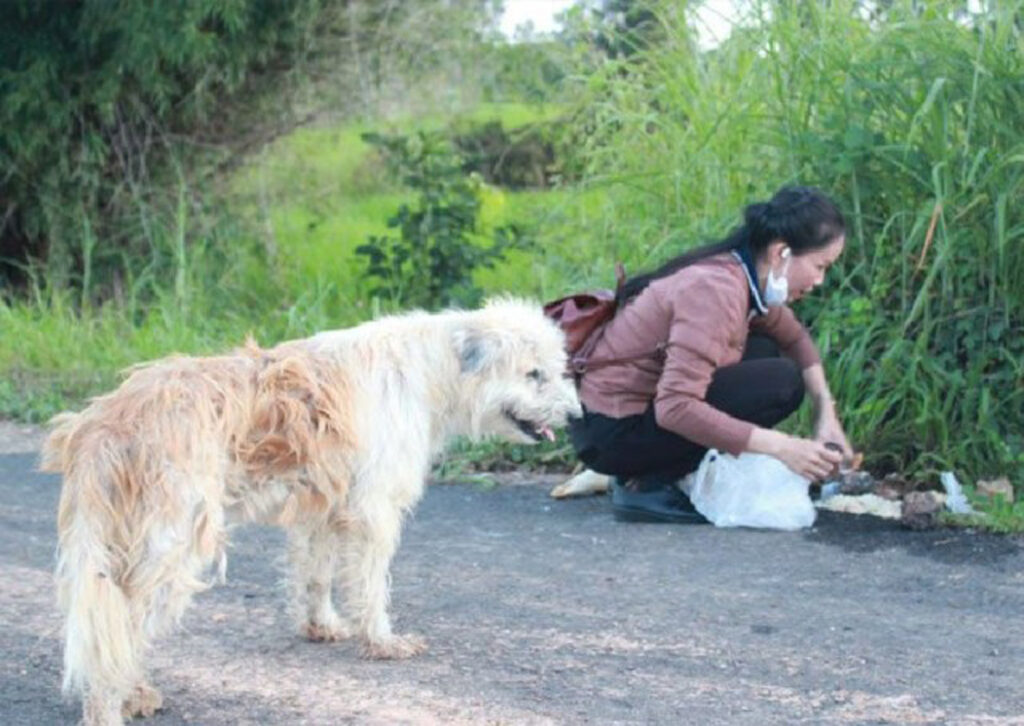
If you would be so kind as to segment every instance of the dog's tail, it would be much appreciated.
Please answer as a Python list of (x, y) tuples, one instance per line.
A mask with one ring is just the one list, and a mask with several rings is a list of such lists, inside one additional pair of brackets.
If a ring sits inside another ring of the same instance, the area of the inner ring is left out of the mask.
[[(58, 516), (59, 547), (56, 574), (59, 605), (65, 616), (65, 640), (63, 686), (65, 693), (83, 692), (88, 688), (101, 688), (123, 693), (132, 686), (138, 673), (141, 639), (139, 627), (134, 623), (129, 599), (119, 583), (123, 574), (124, 546), (116, 531), (125, 524), (116, 519), (113, 501), (120, 497), (125, 469), (119, 453), (109, 446), (96, 446), (97, 432), (82, 431), (80, 415), (63, 414), (53, 421), (54, 429), (44, 447), (42, 469), (64, 473)], [(90, 439), (94, 445), (81, 445), (82, 439)]]

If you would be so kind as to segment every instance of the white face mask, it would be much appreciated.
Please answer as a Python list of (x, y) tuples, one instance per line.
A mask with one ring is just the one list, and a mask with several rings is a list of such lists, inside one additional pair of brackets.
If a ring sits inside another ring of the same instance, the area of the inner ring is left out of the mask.
[(780, 272), (777, 276), (774, 270), (769, 270), (762, 295), (764, 304), (770, 307), (784, 305), (788, 299), (788, 271), (790, 259), (790, 250), (787, 246), (781, 251), (782, 261)]

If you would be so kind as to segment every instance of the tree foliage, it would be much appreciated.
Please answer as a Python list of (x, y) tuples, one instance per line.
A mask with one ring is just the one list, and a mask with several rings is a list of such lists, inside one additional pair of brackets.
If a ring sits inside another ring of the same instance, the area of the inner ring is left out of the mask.
[(490, 268), (503, 259), (507, 249), (524, 246), (525, 241), (515, 226), (500, 226), (486, 239), (478, 227), (481, 182), (478, 176), (465, 174), (463, 160), (441, 135), (420, 132), (412, 136), (387, 136), (366, 133), (364, 139), (379, 149), (403, 184), (418, 193), (414, 204), (402, 204), (387, 225), (397, 231), (399, 236), (373, 236), (355, 251), (367, 258), (367, 276), (376, 280), (375, 295), (399, 307), (415, 306), (434, 309), (450, 305), (475, 306), (481, 302), (482, 292), (473, 282), (473, 272), (480, 268)]
[(656, 4), (650, 0), (603, 0), (592, 10), (597, 26), (594, 38), (594, 45), (612, 59), (623, 59), (628, 58), (651, 47), (664, 39), (664, 29), (658, 18), (656, 11)]
[(229, 131), (225, 124), (235, 116), (226, 112), (241, 92), (253, 94), (273, 86), (263, 81), (288, 72), (311, 47), (310, 40), (324, 19), (327, 3), (316, 0), (242, 2), (238, 0), (189, 0), (171, 3), (101, 2), (38, 2), (18, 0), (4, 4), (0, 24), (0, 143), (0, 206), (4, 213), (0, 248), (6, 258), (24, 262), (29, 256), (51, 260), (51, 272), (68, 274), (87, 266), (82, 256), (96, 254), (88, 263), (101, 265), (109, 254), (139, 254), (138, 244), (154, 238), (152, 182), (171, 180), (163, 163), (175, 152), (181, 152), (183, 139), (206, 145), (217, 144)]
[(381, 95), (394, 68), (415, 64), (422, 70), (442, 61), (447, 46), (439, 39), (470, 37), (491, 8), (487, 0), (427, 0), (413, 4), (392, 0), (177, 0), (173, 2), (13, 0), (0, 4), (0, 286), (18, 279), (31, 260), (43, 264), (50, 285), (116, 285), (120, 275), (159, 270), (161, 259), (175, 252), (207, 207), (203, 179), (297, 124), (312, 119), (329, 100), (359, 111), (358, 101)]

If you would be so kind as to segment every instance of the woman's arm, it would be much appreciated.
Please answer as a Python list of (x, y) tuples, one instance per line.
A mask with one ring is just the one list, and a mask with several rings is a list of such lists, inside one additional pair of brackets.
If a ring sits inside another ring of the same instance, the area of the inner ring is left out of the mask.
[[(796, 318), (788, 306), (774, 308), (766, 315), (756, 319), (751, 324), (751, 329), (767, 334), (776, 340), (784, 354), (796, 361), (801, 368), (806, 391), (812, 401), (815, 412), (815, 429), (814, 442), (823, 445), (827, 442), (835, 442), (842, 450), (842, 458), (853, 458), (853, 452), (837, 414), (834, 401), (828, 386), (818, 352), (805, 328)], [(822, 464), (821, 458), (806, 445), (802, 454), (796, 452), (796, 445), (790, 442), (786, 447), (793, 462), (787, 461), (791, 468), (800, 471), (794, 465), (816, 468)], [(766, 445), (762, 435), (750, 437), (754, 445)], [(768, 437), (776, 447), (781, 445), (777, 437)], [(777, 458), (786, 460), (784, 456), (776, 454)]]
[(819, 363), (803, 369), (803, 378), (806, 390), (813, 403), (815, 414), (815, 439), (823, 443), (832, 442), (839, 445), (845, 458), (852, 459), (854, 453), (836, 411), (835, 403), (828, 386), (823, 368)]

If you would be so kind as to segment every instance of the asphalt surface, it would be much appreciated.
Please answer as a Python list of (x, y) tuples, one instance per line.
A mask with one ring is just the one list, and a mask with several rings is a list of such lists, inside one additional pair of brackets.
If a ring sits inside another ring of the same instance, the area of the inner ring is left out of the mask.
[[(813, 530), (797, 533), (614, 523), (605, 497), (554, 502), (541, 485), (507, 486), (433, 485), (407, 527), (393, 569), (393, 613), (397, 630), (419, 632), (431, 642), (428, 654), (404, 662), (361, 661), (353, 643), (312, 644), (291, 634), (279, 582), (283, 534), (269, 527), (245, 526), (235, 531), (226, 584), (200, 594), (178, 633), (160, 642), (151, 658), (154, 684), (163, 691), (166, 709), (147, 722), (161, 726), (173, 724), (1024, 724), (1024, 558), (1020, 540), (945, 530), (912, 532), (870, 517), (823, 514)], [(0, 455), (0, 724), (73, 724), (80, 708), (59, 695), (60, 621), (55, 608), (51, 575), (58, 480), (34, 472), (34, 454)]]

